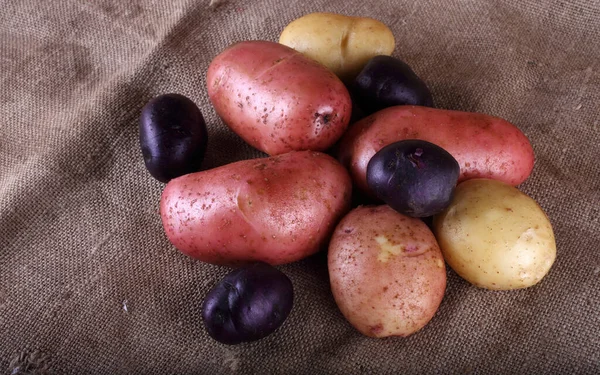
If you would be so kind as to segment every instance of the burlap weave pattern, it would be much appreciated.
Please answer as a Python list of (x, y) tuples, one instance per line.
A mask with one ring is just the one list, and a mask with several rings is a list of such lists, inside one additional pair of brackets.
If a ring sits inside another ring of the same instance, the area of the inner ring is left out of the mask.
[[(600, 104), (600, 0), (415, 1), (399, 0), (236, 1), (154, 0), (33, 1), (5, 0), (0, 4), (0, 360), (0, 374), (390, 374), (435, 373), (512, 374), (600, 374)], [(199, 310), (205, 293), (228, 270), (195, 261), (177, 252), (164, 237), (157, 208), (163, 185), (151, 178), (144, 168), (138, 142), (138, 120), (141, 107), (154, 95), (170, 92), (185, 94), (198, 104), (208, 123), (210, 140), (203, 169), (261, 155), (228, 130), (217, 117), (208, 100), (205, 85), (205, 69), (216, 54), (234, 41), (257, 39), (276, 41), (283, 27), (293, 19), (315, 10), (374, 17), (389, 25), (396, 37), (395, 56), (404, 59), (429, 84), (438, 107), (481, 112), (505, 118), (527, 133), (537, 154), (533, 175), (520, 188), (538, 201), (551, 218), (557, 240), (558, 258), (549, 275), (536, 287), (518, 291), (494, 292), (475, 288), (449, 270), (447, 292), (437, 315), (426, 328), (411, 337), (377, 340), (363, 337), (344, 320), (329, 291), (325, 253), (280, 268), (293, 280), (296, 294), (294, 309), (283, 327), (263, 341), (231, 347), (211, 341), (202, 326)]]

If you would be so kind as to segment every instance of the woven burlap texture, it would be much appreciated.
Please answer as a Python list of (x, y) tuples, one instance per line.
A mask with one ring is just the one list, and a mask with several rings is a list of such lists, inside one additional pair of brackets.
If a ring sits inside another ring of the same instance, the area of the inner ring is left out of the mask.
[[(436, 373), (513, 374), (600, 373), (600, 64), (600, 0), (371, 1), (355, 0), (277, 1), (273, 0), (75, 1), (5, 0), (0, 12), (0, 374), (391, 374)], [(196, 101), (207, 120), (210, 138), (204, 169), (241, 159), (262, 156), (225, 127), (208, 101), (204, 76), (211, 59), (232, 42), (255, 39), (276, 41), (281, 30), (293, 19), (317, 10), (377, 18), (390, 26), (397, 40), (394, 55), (406, 61), (430, 86), (438, 107), (486, 113), (504, 118), (518, 126), (531, 139), (536, 155), (535, 170), (520, 188), (537, 200), (553, 221), (559, 255), (549, 275), (537, 286), (523, 290), (498, 292), (475, 288), (449, 270), (447, 291), (438, 313), (426, 328), (409, 338), (370, 339), (361, 335), (343, 319), (330, 293), (325, 252), (282, 268), (294, 282), (296, 298), (293, 311), (283, 326), (272, 335), (255, 343), (227, 347), (208, 338), (199, 313), (204, 295), (229, 270), (196, 261), (179, 253), (165, 238), (157, 208), (163, 186), (145, 171), (138, 141), (138, 121), (141, 107), (154, 95), (176, 91)]]

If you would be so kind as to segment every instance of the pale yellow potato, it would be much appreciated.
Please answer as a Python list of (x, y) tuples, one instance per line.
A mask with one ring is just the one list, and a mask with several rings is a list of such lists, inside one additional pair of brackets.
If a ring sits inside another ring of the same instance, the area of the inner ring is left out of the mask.
[(283, 44), (296, 50), (326, 66), (342, 79), (347, 82), (355, 77), (372, 57), (379, 55), (391, 55), (395, 47), (395, 39), (390, 29), (380, 21), (370, 18), (348, 16), (330, 13), (312, 13), (297, 19), (290, 23), (281, 33), (279, 43)]
[(451, 268), (470, 283), (483, 288), (498, 290), (509, 290), (529, 287), (539, 282), (549, 271), (556, 257), (556, 245), (551, 223), (546, 215), (535, 201), (514, 187), (499, 181), (487, 179), (474, 179), (463, 182), (457, 186), (453, 200), (448, 208), (434, 217), (434, 232), (446, 261)]
[(358, 207), (345, 216), (337, 226), (331, 239), (328, 251), (328, 266), (332, 293), (340, 310), (347, 320), (361, 333), (369, 337), (407, 336), (423, 328), (433, 317), (438, 309), (444, 295), (446, 284), (446, 271), (443, 257), (433, 234), (423, 221), (400, 214), (388, 206), (376, 206)]

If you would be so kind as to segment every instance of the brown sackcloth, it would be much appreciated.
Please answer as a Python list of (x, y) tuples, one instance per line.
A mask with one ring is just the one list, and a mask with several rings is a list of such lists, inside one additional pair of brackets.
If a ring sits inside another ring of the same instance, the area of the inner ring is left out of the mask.
[[(521, 374), (600, 374), (600, 0), (412, 1), (319, 0), (315, 1), (237, 0), (175, 0), (169, 1), (69, 0), (61, 1), (3, 0), (0, 7), (0, 374), (410, 374), (414, 373)], [(396, 36), (395, 56), (407, 61), (430, 86), (438, 107), (486, 113), (508, 119), (528, 135), (537, 154), (534, 173), (520, 188), (538, 201), (551, 218), (557, 239), (558, 257), (550, 273), (539, 285), (525, 290), (497, 292), (475, 288), (449, 270), (447, 292), (436, 317), (421, 331), (408, 338), (373, 339), (362, 336), (345, 321), (330, 294), (325, 252), (282, 268), (294, 282), (296, 297), (293, 311), (283, 326), (269, 337), (254, 343), (226, 347), (208, 338), (199, 314), (205, 293), (229, 270), (196, 261), (179, 253), (165, 238), (157, 208), (163, 186), (146, 172), (138, 143), (138, 120), (141, 107), (154, 95), (175, 91), (194, 99), (207, 119), (210, 139), (204, 169), (241, 159), (262, 156), (225, 127), (208, 101), (204, 76), (212, 57), (233, 42), (252, 39), (277, 40), (282, 29), (292, 20), (314, 10), (375, 17), (390, 26)]]

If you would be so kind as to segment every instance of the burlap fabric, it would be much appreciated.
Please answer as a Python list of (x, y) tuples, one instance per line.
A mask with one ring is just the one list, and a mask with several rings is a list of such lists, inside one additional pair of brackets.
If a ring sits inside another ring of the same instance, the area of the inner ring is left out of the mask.
[[(301, 1), (209, 1), (185, 0), (163, 1), (56, 1), (4, 0), (0, 6), (0, 374), (350, 374), (470, 373), (477, 374), (600, 374), (600, 64), (600, 0), (547, 1), (337, 0)], [(151, 178), (144, 168), (138, 142), (138, 119), (142, 105), (154, 95), (178, 91), (197, 102), (207, 120), (210, 138), (204, 169), (260, 155), (225, 128), (210, 105), (205, 90), (205, 73), (211, 58), (232, 42), (250, 39), (276, 40), (286, 23), (313, 10), (376, 17), (391, 27), (397, 39), (395, 55), (407, 61), (430, 87), (440, 108), (476, 111), (503, 117), (520, 127), (531, 139), (537, 159), (533, 175), (520, 187), (538, 201), (551, 218), (557, 239), (558, 258), (549, 275), (536, 287), (518, 291), (494, 292), (475, 288), (449, 271), (447, 292), (437, 315), (426, 328), (411, 337), (377, 340), (361, 336), (342, 318), (330, 294), (325, 253), (280, 268), (292, 278), (296, 293), (295, 307), (287, 321), (277, 332), (262, 341), (230, 347), (211, 341), (201, 323), (200, 308), (205, 293), (228, 269), (200, 263), (177, 252), (164, 237), (157, 207), (163, 185)]]

